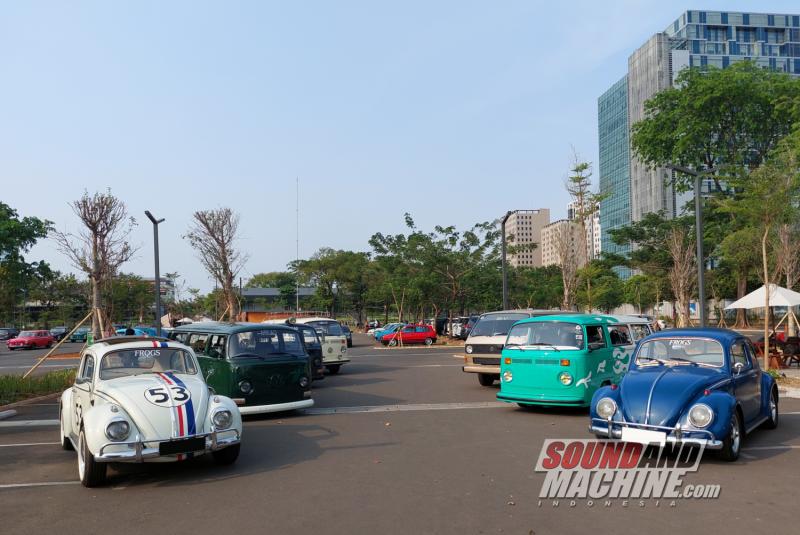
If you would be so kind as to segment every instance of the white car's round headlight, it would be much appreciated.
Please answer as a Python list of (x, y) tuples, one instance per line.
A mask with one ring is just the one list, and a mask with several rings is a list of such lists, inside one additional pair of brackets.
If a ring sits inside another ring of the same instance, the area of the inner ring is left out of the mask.
[(606, 397), (599, 400), (596, 405), (596, 411), (599, 416), (604, 419), (608, 419), (614, 415), (617, 409), (617, 405), (613, 399)]
[(513, 379), (513, 375), (511, 371), (510, 370), (506, 370), (503, 374), (503, 381), (507, 382), (511, 382)]
[(573, 378), (570, 373), (566, 372), (561, 372), (558, 377), (558, 378), (562, 385), (568, 386), (572, 384), (573, 380)]
[(232, 416), (230, 411), (226, 410), (219, 410), (212, 416), (212, 421), (216, 429), (220, 430), (227, 429), (231, 424), (232, 420)]
[(696, 404), (690, 409), (688, 417), (689, 423), (696, 428), (706, 428), (713, 420), (713, 412), (710, 407), (704, 404)]
[(127, 438), (130, 432), (130, 425), (125, 420), (116, 420), (107, 425), (105, 432), (106, 436), (113, 441), (121, 441)]
[(473, 352), (473, 346), (471, 345), (467, 345), (465, 348), (466, 353), (468, 354), (472, 354)]

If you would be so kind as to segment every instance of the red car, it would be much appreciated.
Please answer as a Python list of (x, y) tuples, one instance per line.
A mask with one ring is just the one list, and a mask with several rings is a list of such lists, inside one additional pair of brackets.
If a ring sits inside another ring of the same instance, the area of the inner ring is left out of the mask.
[(388, 345), (394, 347), (400, 343), (407, 344), (423, 343), (426, 345), (431, 345), (436, 342), (437, 336), (436, 331), (429, 325), (417, 325), (409, 324), (394, 332), (386, 334), (381, 338), (381, 344)]
[(55, 338), (46, 330), (36, 330), (34, 331), (23, 331), (18, 336), (7, 341), (8, 350), (21, 349), (50, 348), (55, 342)]

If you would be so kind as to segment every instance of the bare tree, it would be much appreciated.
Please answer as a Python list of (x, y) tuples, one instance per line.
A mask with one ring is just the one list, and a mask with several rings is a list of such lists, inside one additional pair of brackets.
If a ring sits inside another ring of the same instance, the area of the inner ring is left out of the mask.
[(239, 217), (229, 208), (220, 208), (215, 210), (196, 211), (193, 215), (193, 221), (188, 233), (185, 237), (196, 251), (200, 261), (210, 275), (214, 278), (221, 288), (226, 304), (226, 309), (220, 317), (221, 320), (227, 315), (232, 322), (238, 317), (239, 307), (234, 281), (238, 273), (247, 259), (236, 247), (235, 243), (238, 239)]
[(693, 240), (688, 236), (685, 228), (675, 227), (668, 233), (666, 245), (672, 260), (672, 265), (668, 275), (672, 291), (677, 303), (677, 327), (685, 327), (690, 325), (690, 310), (689, 305), (693, 289), (696, 282), (696, 259)]
[(579, 235), (583, 241), (582, 246), (575, 250), (578, 256), (577, 261), (578, 268), (585, 266), (588, 262), (594, 259), (594, 217), (599, 209), (599, 203), (606, 195), (591, 192), (591, 164), (587, 162), (581, 162), (577, 154), (575, 154), (570, 174), (565, 183), (565, 187), (573, 202), (573, 219), (577, 226)]
[[(561, 269), (563, 285), (563, 292), (562, 309), (566, 310), (570, 310), (574, 309), (575, 305), (578, 281), (578, 256), (576, 253), (576, 234), (578, 234), (576, 225), (571, 221), (563, 221), (553, 230), (556, 234), (555, 239), (556, 252)], [(581, 245), (577, 244), (577, 249), (582, 249)]]
[(130, 244), (128, 237), (136, 222), (134, 218), (129, 216), (125, 203), (113, 195), (108, 189), (104, 194), (98, 192), (91, 196), (86, 191), (81, 198), (70, 203), (70, 207), (80, 220), (84, 228), (77, 235), (55, 230), (53, 236), (59, 250), (66, 255), (72, 264), (87, 275), (91, 283), (91, 297), (94, 314), (92, 324), (93, 333), (97, 338), (106, 331), (109, 317), (102, 304), (102, 291), (110, 282), (121, 265), (132, 258), (138, 248)]

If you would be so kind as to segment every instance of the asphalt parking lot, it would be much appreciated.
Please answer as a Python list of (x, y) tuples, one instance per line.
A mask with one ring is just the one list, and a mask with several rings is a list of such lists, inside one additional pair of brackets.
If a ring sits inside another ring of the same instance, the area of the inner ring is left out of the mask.
[[(0, 341), (0, 375), (23, 374), (50, 350), (46, 349), (20, 350), (9, 351), (5, 343)], [(65, 342), (55, 350), (54, 354), (38, 368), (36, 373), (42, 373), (56, 369), (61, 369), (69, 367), (76, 367), (79, 359), (71, 357), (81, 350), (84, 344)]]
[(207, 458), (172, 464), (125, 465), (111, 468), (108, 486), (88, 490), (78, 484), (75, 454), (57, 446), (57, 406), (55, 400), (20, 408), (17, 417), (0, 423), (0, 515), (3, 533), (39, 533), (56, 529), (60, 533), (225, 532), (243, 530), (254, 533), (580, 533), (599, 532), (694, 533), (712, 530), (728, 533), (790, 533), (797, 522), (792, 505), (800, 452), (800, 400), (788, 399), (781, 402), (782, 422), (776, 431), (759, 430), (745, 441), (742, 457), (734, 464), (707, 457), (690, 481), (722, 485), (719, 498), (712, 500), (679, 500), (674, 507), (664, 504), (613, 503), (610, 507), (537, 503), (544, 476), (533, 469), (545, 438), (589, 438), (586, 411), (549, 409), (528, 411), (494, 401), (496, 390), (480, 387), (475, 377), (461, 372), (456, 348), (375, 348), (359, 335), (342, 374), (314, 384), (315, 407), (303, 413), (248, 418), (245, 423), (241, 456), (234, 466), (220, 468)]

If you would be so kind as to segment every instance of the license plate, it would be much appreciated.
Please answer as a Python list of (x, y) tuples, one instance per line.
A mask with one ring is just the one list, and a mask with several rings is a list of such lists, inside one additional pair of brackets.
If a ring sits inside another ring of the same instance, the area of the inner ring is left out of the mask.
[(204, 437), (194, 438), (159, 443), (159, 451), (160, 455), (168, 455), (193, 452), (197, 451), (204, 450), (206, 442)]
[(666, 441), (666, 433), (663, 432), (627, 427), (622, 428), (621, 440), (625, 442), (632, 442), (644, 444), (646, 445), (656, 443), (663, 446)]

